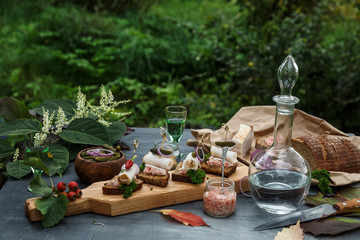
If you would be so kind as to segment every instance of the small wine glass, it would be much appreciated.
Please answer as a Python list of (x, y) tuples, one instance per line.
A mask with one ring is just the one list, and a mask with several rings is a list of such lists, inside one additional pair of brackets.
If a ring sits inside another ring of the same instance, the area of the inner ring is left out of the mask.
[(187, 108), (183, 106), (169, 106), (165, 108), (166, 118), (166, 123), (167, 131), (169, 135), (172, 142), (179, 143), (180, 140), (182, 136), (185, 126), (186, 119), (187, 113)]

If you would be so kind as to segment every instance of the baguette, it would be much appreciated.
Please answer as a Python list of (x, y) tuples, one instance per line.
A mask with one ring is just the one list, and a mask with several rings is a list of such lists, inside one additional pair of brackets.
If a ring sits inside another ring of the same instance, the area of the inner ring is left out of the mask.
[[(201, 162), (201, 169), (205, 171), (207, 173), (216, 175), (221, 176), (222, 174), (222, 168), (221, 166), (209, 165), (204, 162)], [(234, 164), (228, 167), (224, 167), (224, 177), (228, 177), (232, 175), (236, 170), (237, 167), (237, 163)]]
[(360, 173), (360, 149), (355, 145), (345, 138), (322, 135), (323, 136), (306, 136), (297, 138), (292, 140), (292, 144), (293, 148), (305, 158), (308, 162), (310, 166), (312, 171), (318, 169), (325, 169), (329, 171), (338, 171), (352, 173)]
[[(177, 167), (173, 172), (172, 175), (172, 179), (173, 181), (177, 181), (184, 182), (193, 183), (190, 176), (185, 173), (186, 174), (181, 174), (179, 171), (179, 170), (182, 166), (183, 162), (180, 162)], [(206, 175), (205, 175), (203, 179), (204, 180)]]
[[(124, 189), (120, 189), (118, 185), (117, 187), (112, 186), (108, 186), (105, 184), (102, 188), (103, 194), (110, 195), (119, 195), (123, 194), (125, 190)], [(137, 191), (141, 189), (143, 184), (143, 181), (139, 179), (135, 179), (135, 183), (137, 184), (136, 188), (132, 191), (134, 192)]]
[(166, 187), (168, 183), (169, 177), (170, 179), (170, 175), (168, 172), (167, 174), (162, 176), (154, 175), (145, 174), (144, 172), (140, 172), (137, 176), (137, 178), (143, 180), (145, 183), (162, 187)]

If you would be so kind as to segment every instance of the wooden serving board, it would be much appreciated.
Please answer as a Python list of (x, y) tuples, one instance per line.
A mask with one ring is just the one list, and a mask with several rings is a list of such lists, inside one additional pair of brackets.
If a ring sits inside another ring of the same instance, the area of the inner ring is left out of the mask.
[[(207, 174), (204, 183), (200, 184), (196, 184), (180, 182), (169, 180), (167, 187), (163, 188), (143, 183), (142, 189), (133, 193), (132, 197), (125, 199), (120, 195), (106, 195), (102, 193), (102, 187), (107, 181), (95, 182), (88, 187), (82, 190), (83, 194), (82, 197), (73, 201), (68, 203), (67, 216), (75, 215), (90, 212), (103, 215), (112, 216), (147, 210), (160, 207), (184, 203), (202, 199), (207, 179), (220, 176), (218, 176)], [(25, 213), (31, 222), (40, 221), (42, 218), (42, 214), (36, 208), (35, 201), (39, 198), (31, 198), (26, 200), (25, 209)], [(240, 163), (235, 172), (232, 176), (228, 177), (235, 182), (235, 189), (238, 194), (240, 191), (239, 184), (242, 178), (248, 175), (248, 167)], [(242, 180), (242, 187), (243, 191), (248, 191), (249, 188), (247, 179)]]

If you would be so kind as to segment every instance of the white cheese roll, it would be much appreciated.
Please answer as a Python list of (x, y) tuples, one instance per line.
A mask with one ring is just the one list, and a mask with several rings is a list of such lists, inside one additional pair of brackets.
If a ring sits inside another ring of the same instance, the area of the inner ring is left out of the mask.
[(145, 164), (149, 164), (158, 167), (168, 170), (169, 170), (172, 168), (173, 164), (173, 160), (172, 158), (168, 158), (162, 157), (155, 155), (150, 152), (144, 156), (143, 159), (143, 163)]
[[(227, 161), (233, 164), (237, 163), (237, 153), (232, 151), (227, 151), (227, 153), (225, 159)], [(222, 158), (222, 148), (217, 146), (213, 146), (212, 144), (210, 151), (211, 151), (211, 155), (215, 157)]]
[(197, 158), (196, 156), (195, 159), (192, 155), (192, 153), (189, 153), (186, 158), (183, 162), (183, 164), (181, 168), (179, 169), (184, 169), (182, 170), (186, 171), (190, 169), (192, 169), (197, 170), (200, 166), (200, 162)]
[(133, 180), (135, 176), (139, 174), (140, 170), (138, 165), (134, 163), (130, 169), (126, 170), (125, 167), (125, 163), (122, 167), (122, 171), (118, 176), (118, 181), (123, 184), (128, 184)]

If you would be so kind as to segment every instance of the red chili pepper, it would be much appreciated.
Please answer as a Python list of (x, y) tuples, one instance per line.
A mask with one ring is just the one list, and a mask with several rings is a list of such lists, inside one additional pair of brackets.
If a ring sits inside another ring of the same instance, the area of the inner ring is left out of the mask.
[(128, 162), (125, 163), (125, 167), (127, 171), (128, 170), (132, 167), (133, 163), (134, 162), (130, 159), (126, 161)]

